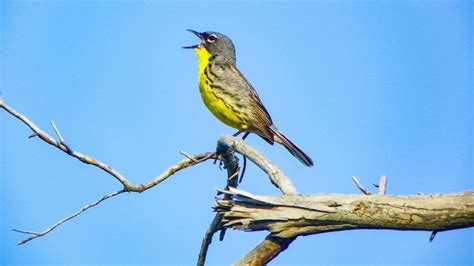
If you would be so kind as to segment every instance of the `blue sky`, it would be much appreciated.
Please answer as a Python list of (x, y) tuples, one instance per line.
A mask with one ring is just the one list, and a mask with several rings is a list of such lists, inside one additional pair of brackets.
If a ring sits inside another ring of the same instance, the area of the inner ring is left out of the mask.
[[(180, 149), (192, 154), (214, 150), (218, 136), (235, 132), (216, 120), (202, 104), (197, 87), (197, 65), (194, 52), (179, 48), (199, 41), (184, 29), (220, 31), (232, 38), (237, 49), (237, 65), (255, 87), (277, 126), (314, 159), (315, 167), (305, 168), (281, 146), (271, 146), (256, 136), (249, 136), (248, 142), (260, 150), (287, 173), (301, 193), (359, 193), (350, 178), (355, 175), (368, 188), (382, 175), (388, 175), (388, 194), (444, 193), (473, 189), (472, 146), (473, 33), (472, 29), (473, 11), (470, 1), (396, 1), (241, 2), (171, 2), (86, 1), (82, 2), (46, 1), (17, 2), (1, 1), (0, 6), (0, 86), (5, 102), (27, 116), (52, 135), (49, 121), (54, 120), (71, 147), (105, 162), (121, 172), (134, 183), (146, 182), (182, 158)], [(27, 139), (31, 132), (17, 120), (0, 112), (0, 264), (90, 264), (195, 264), (202, 237), (214, 215), (211, 209), (216, 189), (225, 186), (225, 172), (209, 162), (184, 171), (145, 193), (122, 195), (90, 210), (44, 237), (22, 246), (16, 245), (24, 236), (11, 232), (12, 228), (40, 231), (103, 195), (121, 188), (114, 178), (63, 154), (37, 139)], [(430, 232), (374, 231), (367, 230), (340, 232), (299, 238), (273, 264), (473, 264), (473, 228), (440, 233), (432, 243), (428, 243)], [(263, 232), (228, 231), (224, 242), (214, 241), (208, 255), (208, 264), (229, 264), (244, 255), (267, 235)], [(249, 165), (241, 188), (254, 194), (275, 195), (280, 194), (254, 165)]]

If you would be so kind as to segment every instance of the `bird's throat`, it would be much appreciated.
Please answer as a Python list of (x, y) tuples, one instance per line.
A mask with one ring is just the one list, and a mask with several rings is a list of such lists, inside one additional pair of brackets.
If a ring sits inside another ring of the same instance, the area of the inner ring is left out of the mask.
[(209, 60), (211, 57), (211, 55), (204, 46), (200, 45), (195, 49), (195, 51), (197, 56), (198, 62), (199, 73), (199, 77), (201, 77), (201, 76), (209, 62)]

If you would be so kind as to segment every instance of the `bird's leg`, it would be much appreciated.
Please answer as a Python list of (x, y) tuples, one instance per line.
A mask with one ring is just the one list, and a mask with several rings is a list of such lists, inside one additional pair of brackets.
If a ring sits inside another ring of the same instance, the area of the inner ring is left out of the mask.
[(245, 155), (243, 155), (243, 162), (242, 171), (240, 175), (239, 182), (240, 183), (242, 182), (244, 174), (245, 174), (246, 167), (247, 163), (247, 159)]
[(233, 134), (234, 137), (236, 137), (240, 135), (241, 133), (245, 132), (245, 133), (242, 138), (242, 139), (246, 139), (246, 137), (251, 133), (247, 131), (246, 131), (242, 129)]
[[(246, 169), (247, 159), (245, 155), (243, 155), (243, 165), (241, 175), (240, 173), (239, 183), (241, 183)], [(232, 135), (235, 137), (239, 136), (241, 133), (245, 132), (243, 136), (242, 137), (243, 140), (247, 139), (245, 138), (251, 133), (247, 131), (246, 131), (242, 129), (240, 130), (239, 130), (234, 134)], [(217, 158), (216, 159), (217, 161)]]
[(236, 137), (245, 131), (241, 129), (242, 130), (238, 130), (235, 134), (234, 132), (233, 136)]
[[(239, 183), (241, 183), (243, 179), (243, 177), (245, 173), (247, 162), (247, 158), (244, 154), (243, 156), (243, 165), (241, 174), (239, 179)], [(244, 140), (245, 140), (247, 136), (248, 136), (250, 132), (245, 132), (245, 133), (242, 138)]]

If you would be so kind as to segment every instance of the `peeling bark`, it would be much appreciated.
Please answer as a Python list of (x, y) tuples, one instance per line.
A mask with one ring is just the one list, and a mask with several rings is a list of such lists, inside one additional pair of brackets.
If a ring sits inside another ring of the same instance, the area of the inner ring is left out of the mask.
[(470, 227), (474, 226), (474, 191), (469, 191), (458, 193), (430, 195), (402, 196), (368, 195), (342, 195), (332, 194), (308, 195), (256, 196), (236, 189), (232, 189), (226, 192), (234, 195), (234, 200), (217, 200), (216, 210), (223, 215), (223, 222), (225, 227), (249, 231), (268, 230), (272, 237), (289, 238), (326, 232), (355, 229), (384, 229), (403, 230), (442, 231)]

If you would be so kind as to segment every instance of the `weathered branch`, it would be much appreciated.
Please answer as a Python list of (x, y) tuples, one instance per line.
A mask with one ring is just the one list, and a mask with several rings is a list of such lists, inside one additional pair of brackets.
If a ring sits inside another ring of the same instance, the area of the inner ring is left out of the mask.
[[(290, 180), (281, 170), (258, 151), (245, 143), (242, 139), (230, 136), (223, 136), (219, 138), (216, 152), (221, 155), (224, 164), (228, 164), (233, 165), (231, 159), (234, 158), (234, 151), (239, 153), (248, 158), (253, 162), (269, 176), (271, 182), (285, 194), (292, 195), (298, 194), (296, 189), (293, 185)], [(235, 265), (262, 265), (269, 261), (281, 252), (286, 249), (293, 240), (288, 238), (277, 238), (269, 236), (253, 250), (243, 258)], [(222, 223), (223, 213), (217, 213), (204, 237), (198, 262), (199, 266), (204, 265), (207, 250), (212, 240), (212, 236), (216, 231), (221, 230), (221, 241), (226, 228), (222, 229)], [(225, 200), (232, 200), (231, 194), (227, 193), (223, 196)], [(227, 185), (228, 189), (233, 189), (239, 184), (236, 182), (232, 185)], [(233, 179), (238, 172), (238, 168), (231, 176)], [(228, 176), (232, 173), (228, 171)], [(227, 165), (226, 168), (229, 169)]]
[(195, 155), (192, 157), (188, 157), (164, 171), (161, 175), (156, 177), (146, 184), (133, 184), (120, 173), (118, 171), (104, 163), (89, 156), (71, 149), (66, 145), (54, 122), (52, 122), (52, 126), (61, 141), (57, 141), (44, 131), (37, 127), (33, 122), (23, 115), (4, 103), (3, 100), (0, 100), (0, 107), (27, 125), (33, 132), (33, 136), (37, 136), (42, 140), (69, 155), (76, 158), (86, 164), (92, 165), (106, 172), (116, 178), (124, 187), (128, 192), (142, 192), (155, 186), (163, 181), (176, 172), (183, 169), (215, 157), (215, 152), (208, 152)]
[(309, 195), (257, 196), (235, 189), (230, 189), (225, 192), (234, 195), (233, 200), (217, 200), (217, 211), (223, 214), (224, 226), (248, 231), (267, 230), (275, 237), (292, 238), (299, 236), (335, 231), (355, 229), (382, 229), (436, 231), (437, 232), (474, 226), (474, 191), (447, 194), (407, 196), (357, 195), (343, 195), (331, 194)]
[[(233, 152), (237, 152), (248, 158), (258, 166), (262, 170), (267, 173), (272, 183), (281, 190), (283, 194), (293, 195), (297, 194), (297, 190), (293, 185), (290, 180), (281, 170), (258, 151), (244, 142), (243, 139), (231, 136), (222, 136), (218, 140), (216, 152), (221, 158), (228, 171), (228, 180), (227, 189), (234, 189), (238, 186), (237, 177), (239, 171), (238, 162)], [(291, 242), (289, 239), (281, 239), (269, 237), (260, 244), (252, 251), (248, 255), (244, 257), (245, 261), (264, 261), (269, 260), (288, 247)], [(213, 234), (219, 230), (221, 230), (220, 240), (222, 240), (226, 229), (222, 227), (222, 220), (223, 214), (217, 213), (206, 233), (203, 239), (197, 265), (204, 265), (205, 260), (208, 248), (212, 241)], [(223, 196), (225, 200), (232, 200), (231, 194), (227, 193)], [(230, 171), (228, 169), (235, 169)]]
[[(186, 158), (169, 168), (146, 184), (133, 184), (116, 170), (104, 163), (70, 148), (55, 123), (50, 121), (58, 140), (56, 140), (38, 127), (26, 117), (4, 103), (0, 94), (0, 107), (24, 123), (33, 131), (30, 138), (37, 137), (83, 163), (92, 165), (115, 177), (125, 188), (106, 195), (65, 218), (43, 231), (37, 232), (13, 229), (30, 236), (18, 244), (22, 244), (49, 233), (64, 223), (106, 200), (126, 192), (143, 192), (157, 185), (178, 171), (219, 156), (227, 171), (227, 186), (218, 192), (224, 194), (223, 199), (218, 199), (215, 208), (217, 212), (203, 239), (198, 261), (198, 265), (204, 265), (208, 248), (215, 233), (219, 231), (221, 241), (227, 228), (251, 231), (264, 230), (269, 231), (267, 238), (239, 261), (235, 265), (261, 265), (266, 264), (283, 251), (299, 236), (335, 231), (358, 229), (380, 229), (432, 231), (430, 242), (438, 232), (474, 226), (474, 191), (448, 194), (407, 196), (385, 196), (387, 178), (383, 175), (378, 183), (379, 195), (373, 195), (363, 187), (355, 177), (352, 178), (357, 186), (365, 195), (340, 195), (332, 194), (310, 195), (299, 195), (289, 178), (276, 166), (255, 149), (244, 143), (242, 139), (229, 136), (219, 137), (216, 153), (210, 152), (193, 155), (181, 152)], [(271, 181), (285, 195), (277, 197), (258, 196), (236, 189), (238, 184), (239, 164), (234, 152), (240, 153), (253, 162), (268, 175)]]
[(378, 187), (379, 189), (379, 195), (385, 195), (386, 192), (387, 178), (386, 176), (381, 176)]
[[(225, 189), (237, 188), (238, 184), (239, 177), (238, 176), (240, 168), (239, 163), (237, 157), (235, 157), (234, 152), (229, 146), (222, 147), (218, 141), (216, 150), (220, 157), (224, 165), (227, 170), (227, 183)], [(222, 219), (223, 215), (217, 212), (214, 218), (204, 236), (202, 242), (197, 264), (199, 266), (204, 266), (206, 258), (208, 249), (212, 241), (213, 236), (217, 231), (221, 230), (220, 237), (221, 242), (223, 240), (226, 228), (222, 228)], [(224, 194), (224, 199), (231, 200), (232, 196), (228, 194)]]
[(235, 266), (256, 265), (265, 265), (278, 255), (280, 253), (288, 248), (288, 246), (297, 238), (281, 238), (270, 235), (267, 238), (250, 252), (233, 265)]
[(118, 195), (126, 191), (129, 192), (142, 192), (151, 188), (159, 184), (178, 171), (205, 161), (211, 158), (216, 158), (215, 152), (207, 152), (191, 156), (187, 154), (184, 156), (187, 158), (179, 162), (167, 169), (160, 175), (156, 177), (146, 184), (132, 184), (121, 174), (116, 170), (109, 166), (89, 156), (73, 150), (64, 142), (64, 139), (53, 121), (50, 121), (54, 131), (60, 140), (57, 141), (44, 131), (38, 127), (29, 119), (25, 116), (4, 103), (3, 98), (0, 94), (0, 107), (13, 116), (17, 118), (29, 127), (34, 132), (29, 138), (38, 136), (42, 140), (67, 154), (80, 160), (81, 162), (92, 165), (102, 170), (116, 178), (124, 187), (124, 189), (104, 196), (100, 199), (82, 208), (78, 211), (41, 232), (36, 232), (14, 229), (13, 230), (18, 232), (33, 235), (28, 238), (21, 241), (19, 244), (23, 244), (41, 236), (48, 234), (59, 226), (82, 213), (86, 210), (95, 206), (96, 206), (105, 200)]
[(282, 191), (283, 194), (299, 194), (289, 178), (274, 164), (270, 161), (258, 151), (254, 148), (248, 145), (241, 139), (236, 137), (228, 136), (223, 136), (218, 139), (218, 153), (219, 151), (219, 147), (224, 150), (228, 147), (237, 152), (245, 156), (249, 159), (254, 163), (268, 175), (272, 183), (273, 184)]
[(360, 183), (358, 179), (354, 176), (352, 176), (352, 179), (357, 187), (363, 194), (367, 195), (371, 195), (372, 193), (364, 188)]
[(52, 226), (41, 232), (23, 231), (25, 230), (14, 229), (12, 230), (17, 232), (32, 235), (18, 243), (18, 245), (20, 245), (28, 242), (38, 237), (41, 237), (47, 234), (62, 224), (79, 215), (85, 211), (95, 206), (108, 199), (118, 195), (124, 192), (126, 192), (126, 190), (119, 190), (106, 195), (105, 195), (96, 201), (92, 203), (85, 206), (76, 212), (69, 216), (63, 219)]

